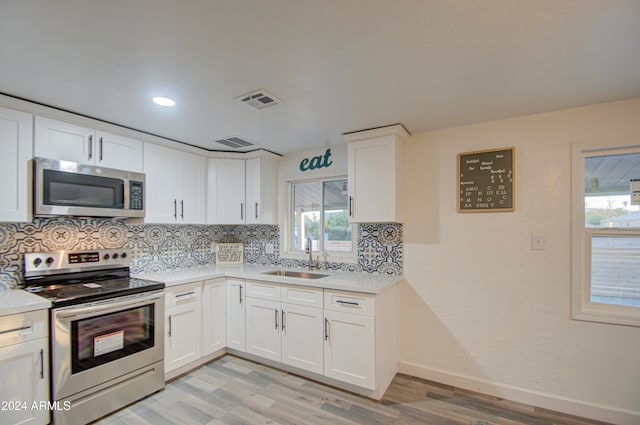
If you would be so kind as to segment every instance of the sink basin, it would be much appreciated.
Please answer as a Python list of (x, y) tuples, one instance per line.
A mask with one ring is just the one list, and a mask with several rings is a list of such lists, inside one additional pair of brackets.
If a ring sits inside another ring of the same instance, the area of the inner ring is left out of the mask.
[(310, 279), (318, 279), (323, 278), (329, 276), (326, 274), (316, 273), (303, 271), (287, 270), (273, 270), (261, 273), (263, 274), (286, 277), (292, 277)]

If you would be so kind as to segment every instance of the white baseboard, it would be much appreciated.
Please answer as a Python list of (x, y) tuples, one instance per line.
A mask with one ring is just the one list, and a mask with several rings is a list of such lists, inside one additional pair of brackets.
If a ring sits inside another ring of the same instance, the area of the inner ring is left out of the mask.
[(619, 425), (635, 425), (640, 424), (640, 411), (624, 409), (617, 407), (593, 403), (585, 401), (537, 391), (501, 383), (493, 382), (440, 369), (427, 367), (413, 362), (399, 361), (397, 370), (402, 373), (468, 390), (547, 409)]

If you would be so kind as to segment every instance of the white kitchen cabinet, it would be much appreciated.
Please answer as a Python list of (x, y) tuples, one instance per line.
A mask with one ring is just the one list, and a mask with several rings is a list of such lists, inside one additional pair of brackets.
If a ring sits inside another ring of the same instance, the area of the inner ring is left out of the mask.
[(348, 145), (349, 216), (352, 222), (363, 223), (372, 222), (376, 223), (399, 222), (404, 222), (403, 193), (403, 145), (409, 135), (402, 125), (394, 125), (345, 135)]
[(246, 301), (246, 352), (252, 354), (271, 360), (281, 362), (281, 336), (280, 325), (281, 321), (280, 302), (248, 297)]
[(271, 360), (316, 373), (321, 374), (323, 370), (322, 317), (323, 289), (263, 282), (247, 282), (246, 319), (246, 352)]
[(50, 423), (49, 410), (31, 408), (35, 402), (38, 407), (40, 402), (49, 400), (49, 379), (48, 324), (48, 309), (0, 317), (0, 374), (3, 383), (0, 387), (0, 401), (7, 403), (0, 415), (2, 424), (10, 425), (19, 424), (37, 425)]
[(33, 131), (33, 116), (27, 113), (0, 107), (0, 179), (1, 183), (0, 188), (0, 222), (31, 222), (31, 216), (29, 162), (32, 156)]
[(210, 158), (208, 161), (207, 178), (207, 224), (244, 224), (246, 215), (245, 192), (245, 160), (239, 159), (217, 158)]
[(277, 209), (277, 176), (278, 170), (276, 161), (270, 159), (257, 157), (246, 160), (245, 167), (245, 191), (246, 209), (245, 224), (278, 224)]
[(201, 333), (202, 325), (202, 281), (165, 288), (165, 373), (186, 365), (199, 359), (202, 354)]
[(205, 280), (203, 285), (202, 308), (202, 355), (205, 356), (216, 352), (225, 348), (226, 344), (226, 308), (227, 304), (226, 289), (226, 278)]
[(246, 303), (245, 294), (245, 284), (244, 280), (234, 279), (227, 279), (227, 314), (226, 329), (227, 347), (240, 351), (245, 351), (246, 344), (245, 333), (245, 325), (246, 321), (245, 316)]
[(282, 339), (281, 344), (281, 359), (282, 363), (322, 375), (324, 369), (323, 358), (323, 309), (286, 303), (282, 303), (281, 308), (282, 313), (281, 318)]
[(146, 205), (145, 223), (168, 223), (205, 224), (205, 157), (149, 143), (144, 144), (144, 171), (146, 175)]
[(370, 317), (333, 311), (325, 311), (324, 375), (328, 377), (373, 390), (375, 381), (374, 376), (375, 372), (374, 365), (375, 354), (374, 337), (374, 319)]
[(277, 161), (270, 159), (258, 157), (246, 160), (223, 158), (212, 158), (208, 160), (207, 179), (208, 183), (207, 196), (207, 223), (212, 224), (277, 224)]
[(141, 141), (68, 122), (55, 120), (47, 117), (36, 116), (35, 125), (34, 156), (75, 162), (137, 172), (142, 172), (143, 164), (143, 145)]

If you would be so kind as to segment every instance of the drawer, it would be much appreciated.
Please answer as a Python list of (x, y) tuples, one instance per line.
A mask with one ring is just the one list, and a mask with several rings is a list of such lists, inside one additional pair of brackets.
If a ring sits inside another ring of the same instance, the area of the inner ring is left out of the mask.
[(280, 293), (281, 301), (285, 303), (322, 308), (324, 297), (322, 288), (317, 288), (295, 285), (282, 284)]
[(324, 308), (327, 310), (347, 312), (355, 314), (359, 314), (369, 316), (375, 316), (375, 295), (371, 294), (325, 289), (324, 294)]
[(198, 281), (198, 282), (174, 286), (165, 288), (165, 308), (186, 304), (192, 302), (200, 302), (201, 298), (202, 282)]
[(280, 301), (280, 284), (267, 283), (265, 282), (247, 281), (246, 286), (246, 295), (247, 297), (263, 299), (267, 300)]
[(48, 337), (48, 325), (49, 311), (48, 309), (3, 316), (0, 317), (0, 347), (2, 347), (10, 345)]

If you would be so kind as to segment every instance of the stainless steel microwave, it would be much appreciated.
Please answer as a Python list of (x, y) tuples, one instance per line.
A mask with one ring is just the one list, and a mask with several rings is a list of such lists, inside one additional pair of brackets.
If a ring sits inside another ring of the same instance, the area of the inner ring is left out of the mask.
[(122, 217), (127, 218), (144, 217), (145, 195), (145, 174), (60, 160), (41, 158), (34, 158), (33, 168), (34, 172), (34, 216), (79, 216), (102, 217)]

